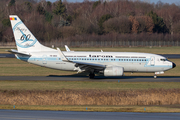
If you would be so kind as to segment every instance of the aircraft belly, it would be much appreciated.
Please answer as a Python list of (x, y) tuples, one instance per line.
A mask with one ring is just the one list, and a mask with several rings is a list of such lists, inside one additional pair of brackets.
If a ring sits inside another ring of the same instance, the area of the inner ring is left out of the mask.
[(52, 61), (54, 62), (48, 62), (47, 66), (45, 66), (53, 69), (64, 70), (68, 70), (73, 71), (74, 69), (74, 63), (71, 63), (59, 61), (58, 62)]

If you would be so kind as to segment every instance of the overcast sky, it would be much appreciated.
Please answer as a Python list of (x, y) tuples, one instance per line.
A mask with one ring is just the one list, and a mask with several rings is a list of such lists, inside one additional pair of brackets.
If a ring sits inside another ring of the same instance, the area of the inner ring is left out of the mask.
[[(161, 0), (161, 2), (172, 4), (173, 3), (180, 3), (180, 0)], [(85, 0), (66, 0), (69, 2), (83, 2)], [(152, 3), (154, 3), (152, 2), (156, 3), (160, 0), (146, 0), (149, 1)], [(54, 2), (58, 0), (47, 0), (45, 1), (49, 1)], [(92, 0), (95, 1), (99, 1), (97, 0)], [(141, 0), (143, 1), (145, 0)]]

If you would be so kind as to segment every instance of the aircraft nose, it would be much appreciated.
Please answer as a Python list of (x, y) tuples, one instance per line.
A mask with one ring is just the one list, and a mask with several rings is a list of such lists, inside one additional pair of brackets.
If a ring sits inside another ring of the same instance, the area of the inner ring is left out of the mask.
[(176, 67), (176, 64), (174, 63), (172, 63), (172, 68)]

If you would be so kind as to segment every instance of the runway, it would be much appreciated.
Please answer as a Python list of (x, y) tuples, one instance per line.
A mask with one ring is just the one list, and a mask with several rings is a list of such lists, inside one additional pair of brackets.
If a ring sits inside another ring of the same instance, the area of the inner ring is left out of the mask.
[(84, 81), (101, 82), (180, 82), (180, 76), (175, 77), (167, 76), (160, 76), (155, 79), (154, 78), (150, 76), (151, 77), (142, 76), (138, 77), (140, 76), (131, 76), (115, 77), (108, 77), (100, 76), (96, 76), (95, 79), (89, 79), (86, 75), (85, 77), (69, 76), (0, 76), (0, 80), (20, 80), (37, 81)]
[(180, 113), (135, 113), (117, 112), (80, 112), (62, 111), (37, 111), (19, 110), (0, 110), (0, 119), (3, 120), (153, 120), (179, 120), (180, 116)]

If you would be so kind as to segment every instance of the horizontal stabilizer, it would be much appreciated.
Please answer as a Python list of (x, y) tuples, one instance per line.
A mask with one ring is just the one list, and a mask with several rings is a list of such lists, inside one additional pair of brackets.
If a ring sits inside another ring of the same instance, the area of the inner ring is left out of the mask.
[(7, 51), (10, 52), (14, 54), (18, 54), (22, 55), (31, 56), (29, 53), (25, 53), (17, 51), (17, 50), (12, 49)]

